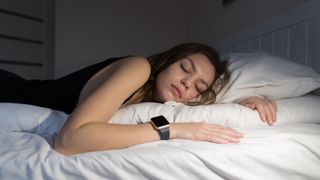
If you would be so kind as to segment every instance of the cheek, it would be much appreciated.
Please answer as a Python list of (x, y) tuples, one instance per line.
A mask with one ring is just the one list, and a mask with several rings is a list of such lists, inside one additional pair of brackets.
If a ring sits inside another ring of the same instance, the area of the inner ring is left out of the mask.
[(178, 75), (177, 71), (172, 68), (169, 68), (165, 70), (160, 73), (159, 74), (157, 78), (158, 81), (160, 85), (161, 85), (161, 84), (165, 86), (170, 85), (170, 83), (171, 83), (175, 82), (178, 77), (179, 79), (179, 73)]
[(155, 93), (154, 95), (157, 101), (163, 102), (172, 100), (172, 96), (171, 98), (169, 91), (171, 89), (167, 88), (170, 86), (170, 82), (167, 81), (170, 79), (166, 78), (166, 75), (162, 73), (161, 75), (160, 73), (156, 79), (155, 89)]
[(156, 81), (156, 82), (158, 89), (160, 89), (165, 85), (167, 81), (167, 77), (166, 72), (162, 72), (157, 76)]
[(194, 90), (191, 91), (190, 91), (186, 94), (185, 99), (185, 101), (188, 101), (186, 102), (191, 101), (197, 98), (198, 94), (199, 94), (198, 91)]

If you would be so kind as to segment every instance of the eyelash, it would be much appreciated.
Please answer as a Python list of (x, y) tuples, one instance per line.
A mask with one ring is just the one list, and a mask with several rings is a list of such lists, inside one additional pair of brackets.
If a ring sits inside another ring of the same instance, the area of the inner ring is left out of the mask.
[(197, 90), (199, 94), (203, 92), (198, 88), (200, 87), (196, 86), (196, 90)]
[(188, 72), (186, 68), (185, 68), (183, 64), (180, 65), (183, 71), (187, 73)]
[[(180, 66), (183, 71), (187, 73), (188, 73), (187, 69), (185, 68), (183, 64), (180, 65)], [(195, 85), (195, 87), (196, 89), (199, 94), (202, 93), (202, 92), (199, 87)]]

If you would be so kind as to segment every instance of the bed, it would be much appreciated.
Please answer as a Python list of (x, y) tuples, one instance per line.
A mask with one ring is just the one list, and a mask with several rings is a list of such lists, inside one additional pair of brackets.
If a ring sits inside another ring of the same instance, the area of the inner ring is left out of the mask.
[[(30, 105), (9, 103), (0, 103), (0, 179), (181, 179), (320, 179), (320, 98), (319, 94), (320, 80), (320, 51), (320, 37), (318, 33), (320, 29), (320, 1), (312, 0), (302, 5), (229, 37), (212, 43), (223, 55), (229, 62), (229, 68), (232, 73), (230, 82), (217, 97), (217, 104), (198, 106), (188, 106), (173, 102), (167, 102), (163, 104), (153, 103), (144, 103), (136, 105), (131, 105), (121, 109), (113, 116), (110, 123), (116, 123), (135, 124), (147, 122), (152, 116), (165, 115), (170, 122), (201, 121), (219, 124), (237, 129), (246, 134), (239, 144), (216, 144), (212, 143), (177, 139), (166, 141), (157, 141), (143, 144), (124, 149), (85, 153), (80, 155), (65, 156), (56, 152), (52, 147), (52, 143), (63, 124), (67, 119), (68, 115), (59, 111)], [(248, 95), (260, 95), (275, 98), (278, 105), (277, 122), (271, 127), (261, 122), (257, 112), (233, 103)]]

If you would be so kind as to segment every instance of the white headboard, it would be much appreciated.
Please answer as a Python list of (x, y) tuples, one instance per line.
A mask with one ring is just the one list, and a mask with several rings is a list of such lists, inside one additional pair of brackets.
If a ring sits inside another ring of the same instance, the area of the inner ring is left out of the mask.
[(0, 3), (0, 69), (4, 69), (18, 74), (26, 78), (48, 78), (53, 77), (53, 61), (54, 59), (53, 54), (54, 50), (53, 39), (54, 38), (53, 31), (54, 0), (1, 0)]
[(267, 20), (243, 31), (230, 36), (224, 39), (219, 40), (212, 43), (213, 47), (217, 48), (220, 53), (241, 52), (263, 51), (278, 55), (300, 63), (305, 64), (311, 67), (319, 73), (320, 73), (320, 0), (312, 0), (295, 8), (276, 16), (274, 16)]

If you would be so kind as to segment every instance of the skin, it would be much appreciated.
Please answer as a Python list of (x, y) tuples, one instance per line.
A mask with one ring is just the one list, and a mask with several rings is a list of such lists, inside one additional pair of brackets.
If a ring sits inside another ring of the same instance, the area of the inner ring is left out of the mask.
[(158, 75), (156, 79), (156, 86), (155, 93), (156, 95), (155, 100), (161, 102), (169, 101), (173, 101), (185, 103), (194, 100), (196, 96), (207, 89), (209, 85), (213, 82), (214, 78), (215, 68), (211, 64), (207, 58), (207, 57), (201, 54), (193, 54), (176, 62), (169, 67)]
[[(142, 100), (135, 96), (131, 97), (126, 104), (122, 103), (141, 87), (149, 78), (151, 69), (150, 65), (146, 58), (142, 57), (129, 57), (118, 61), (101, 70), (87, 82), (80, 95), (78, 106), (72, 113), (57, 136), (54, 146), (57, 151), (66, 155), (76, 154), (85, 152), (124, 148), (143, 143), (159, 140), (158, 132), (154, 130), (150, 123), (135, 125), (111, 124), (107, 123), (113, 115), (121, 106), (132, 103), (138, 103)], [(206, 84), (210, 84), (213, 80), (214, 68), (206, 57), (200, 54), (195, 54), (188, 57), (188, 59), (182, 59), (173, 64), (156, 77), (156, 84), (154, 100), (162, 102), (170, 100), (174, 100), (178, 102), (184, 102), (191, 101), (196, 98), (198, 94), (206, 88)], [(243, 136), (243, 134), (233, 129), (214, 124), (200, 123), (176, 123), (170, 125), (170, 139), (189, 139), (201, 141), (207, 141), (215, 143), (238, 143)], [(265, 101), (252, 100), (242, 103), (245, 105), (255, 104), (256, 109), (260, 110), (260, 104)], [(264, 111), (268, 114), (264, 117), (269, 117), (269, 111)]]
[(245, 99), (238, 104), (240, 104), (253, 110), (257, 110), (259, 113), (260, 118), (262, 121), (262, 122), (266, 123), (270, 126), (272, 126), (277, 120), (276, 111), (277, 113), (277, 105), (275, 101), (273, 99), (260, 97), (256, 96), (252, 96)]

